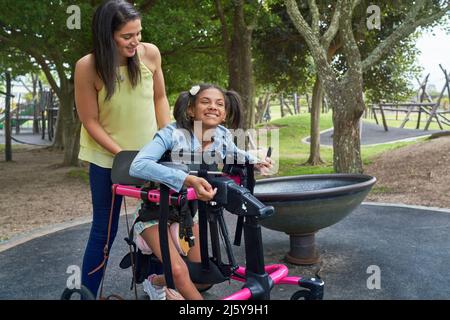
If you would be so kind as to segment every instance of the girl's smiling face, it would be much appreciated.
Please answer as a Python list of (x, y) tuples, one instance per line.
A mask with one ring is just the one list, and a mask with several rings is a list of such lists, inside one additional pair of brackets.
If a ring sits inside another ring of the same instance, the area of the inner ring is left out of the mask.
[(226, 113), (225, 100), (223, 93), (219, 90), (215, 88), (208, 88), (198, 93), (196, 97), (195, 104), (195, 108), (188, 108), (188, 115), (192, 117), (196, 121), (201, 121), (202, 123), (203, 129), (207, 129), (214, 128), (225, 121), (226, 117)]

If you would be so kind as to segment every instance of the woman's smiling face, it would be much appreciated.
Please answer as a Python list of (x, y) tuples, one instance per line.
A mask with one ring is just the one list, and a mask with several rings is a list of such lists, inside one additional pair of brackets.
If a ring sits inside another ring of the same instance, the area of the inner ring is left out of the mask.
[(119, 55), (124, 58), (128, 58), (132, 57), (136, 54), (138, 45), (140, 44), (142, 27), (141, 26), (141, 19), (136, 19), (126, 23), (118, 30), (114, 31), (114, 39)]

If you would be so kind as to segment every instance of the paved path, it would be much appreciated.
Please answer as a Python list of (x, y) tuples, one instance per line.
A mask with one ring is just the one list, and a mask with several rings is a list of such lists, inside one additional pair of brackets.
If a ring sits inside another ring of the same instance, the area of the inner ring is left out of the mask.
[[(312, 275), (321, 267), (320, 273), (326, 284), (324, 299), (450, 299), (450, 211), (391, 206), (378, 206), (363, 204), (346, 218), (337, 224), (319, 231), (316, 237), (322, 260), (319, 266), (301, 267), (288, 264), (291, 275)], [(81, 264), (83, 252), (90, 228), (90, 224), (83, 224), (34, 239), (0, 253), (0, 299), (58, 299), (66, 284), (68, 266)], [(112, 250), (105, 286), (105, 293), (117, 293), (133, 300), (134, 294), (129, 290), (131, 275), (129, 270), (121, 270), (118, 265), (122, 257), (128, 250), (123, 240), (126, 230), (125, 219), (121, 217), (121, 227)], [(263, 228), (263, 239), (265, 251), (266, 263), (283, 263), (284, 255), (289, 246), (288, 235)], [(233, 282), (231, 286), (226, 283), (215, 286), (204, 296), (208, 299), (215, 299), (240, 288), (240, 284)], [(369, 275), (366, 270), (371, 266), (378, 266), (381, 272), (381, 289), (368, 290), (367, 285)], [(293, 286), (277, 286), (272, 291), (272, 299), (288, 299), (295, 290)], [(229, 223), (230, 234), (234, 235), (234, 217), (227, 214), (226, 219)], [(244, 261), (242, 248), (236, 248), (237, 261)], [(139, 285), (140, 298), (144, 298), (142, 289)]]
[[(26, 144), (34, 145), (38, 145), (47, 146), (52, 144), (52, 142), (48, 140), (48, 135), (46, 134), (44, 139), (41, 138), (41, 134), (35, 135), (37, 134), (32, 134), (32, 130), (28, 128), (23, 128), (25, 129), (21, 129), (21, 133), (17, 135), (13, 128), (13, 132), (12, 137), (15, 139), (12, 139), (12, 144), (23, 145), (28, 145)], [(5, 144), (5, 140), (4, 129), (0, 130), (0, 144)]]
[[(413, 139), (433, 134), (442, 131), (428, 130), (429, 131), (410, 129), (404, 129), (389, 127), (389, 131), (386, 132), (383, 127), (372, 123), (365, 122), (363, 121), (361, 137), (361, 145), (371, 145), (378, 144), (395, 142), (401, 140), (409, 139)], [(333, 142), (333, 128), (322, 132), (320, 136), (320, 141), (322, 145), (332, 146)], [(305, 140), (308, 144), (310, 140), (308, 136)]]

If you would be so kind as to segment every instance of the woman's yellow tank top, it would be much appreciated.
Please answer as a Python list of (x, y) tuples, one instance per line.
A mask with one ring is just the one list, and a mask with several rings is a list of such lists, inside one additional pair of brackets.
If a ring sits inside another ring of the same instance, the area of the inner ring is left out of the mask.
[[(157, 126), (153, 96), (153, 73), (140, 61), (141, 75), (141, 80), (134, 89), (129, 80), (127, 70), (127, 66), (120, 66), (121, 80), (116, 87), (116, 90), (110, 100), (105, 101), (106, 91), (104, 85), (98, 94), (99, 120), (102, 127), (123, 150), (140, 150), (145, 144), (151, 140), (157, 131)], [(80, 136), (80, 146), (79, 159), (93, 163), (104, 168), (111, 168), (112, 166), (114, 155), (98, 144), (89, 134), (86, 129), (82, 125)]]

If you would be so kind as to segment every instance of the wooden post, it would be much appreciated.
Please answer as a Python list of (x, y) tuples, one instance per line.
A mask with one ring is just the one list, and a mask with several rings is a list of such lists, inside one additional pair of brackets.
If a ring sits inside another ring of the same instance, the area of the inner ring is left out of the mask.
[[(409, 117), (413, 110), (412, 111), (413, 107), (412, 105), (407, 107), (408, 109), (408, 111), (403, 121), (400, 126), (400, 128), (404, 128), (405, 124), (409, 121)], [(397, 114), (398, 112), (398, 107), (397, 109)]]
[(295, 93), (293, 94), (294, 100), (294, 113), (297, 114), (299, 113), (299, 110), (298, 97), (297, 93)]
[(419, 105), (418, 112), (418, 118), (417, 122), (416, 129), (420, 129), (420, 124), (422, 111), (422, 107), (420, 106)]
[(266, 121), (267, 122), (271, 120), (270, 109), (270, 100), (271, 94), (269, 91), (266, 95), (266, 96), (263, 103), (264, 103), (263, 111), (262, 115), (262, 119)]
[(266, 122), (269, 122), (271, 119), (270, 108), (270, 104), (268, 104), (268, 105), (265, 112), (263, 116), (263, 120)]
[(376, 124), (379, 125), (378, 119), (376, 113), (376, 105), (372, 105), (372, 111)]
[(442, 89), (436, 104), (435, 104), (431, 110), (430, 115), (424, 129), (426, 131), (428, 130), (429, 126), (431, 123), (433, 117), (435, 117), (441, 130), (443, 130), (443, 128), (441, 124), (437, 115), (437, 110), (440, 104), (442, 98), (446, 89), (449, 90), (450, 90), (448, 87), (448, 80), (449, 80), (447, 76), (446, 70), (443, 69), (444, 72), (446, 76), (446, 81)]
[(38, 119), (39, 115), (37, 99), (38, 98), (34, 97), (32, 102), (33, 104), (33, 134), (39, 134), (39, 124)]
[(293, 115), (293, 113), (287, 101), (288, 100), (283, 99), (284, 104), (286, 108), (290, 115)]
[(425, 97), (426, 92), (426, 88), (428, 80), (430, 74), (428, 74), (425, 79), (424, 84), (422, 86), (422, 94), (421, 94), (419, 102), (423, 102), (423, 101)]
[(51, 89), (49, 93), (48, 92), (47, 109), (47, 117), (48, 135), (49, 141), (52, 141), (53, 137), (53, 95)]
[(426, 131), (428, 130), (433, 118), (434, 117), (435, 117), (437, 121), (439, 126), (441, 129), (442, 130), (443, 128), (439, 120), (439, 119), (436, 114), (436, 111), (439, 105), (437, 102), (432, 108), (429, 114), (429, 117), (425, 126), (424, 131)]
[(306, 97), (308, 108), (308, 113), (312, 112), (311, 111), (311, 106), (309, 97), (308, 93), (306, 93)]
[(446, 69), (443, 68), (441, 64), (439, 64), (439, 66), (443, 72), (445, 76), (447, 91), (449, 100), (450, 102), (450, 80), (448, 75)]
[(385, 132), (386, 131), (388, 131), (388, 127), (387, 125), (385, 116), (384, 111), (381, 103), (379, 106), (382, 118), (382, 120)]
[(5, 132), (5, 161), (10, 162), (8, 161), (12, 161), (12, 156), (11, 133), (11, 120), (10, 116), (11, 98), (11, 77), (9, 72), (6, 72), (6, 87), (5, 110), (4, 128)]
[[(429, 73), (422, 82), (416, 77), (417, 82), (419, 83), (419, 87), (416, 101), (419, 102), (423, 102), (424, 99), (426, 95), (426, 97), (429, 102), (432, 102), (432, 98), (431, 97), (426, 91), (426, 87), (428, 79), (430, 75)], [(422, 92), (422, 93), (419, 92), (423, 91)]]
[(18, 101), (16, 105), (16, 117), (15, 130), (16, 134), (20, 134), (20, 102), (21, 94), (19, 94)]

